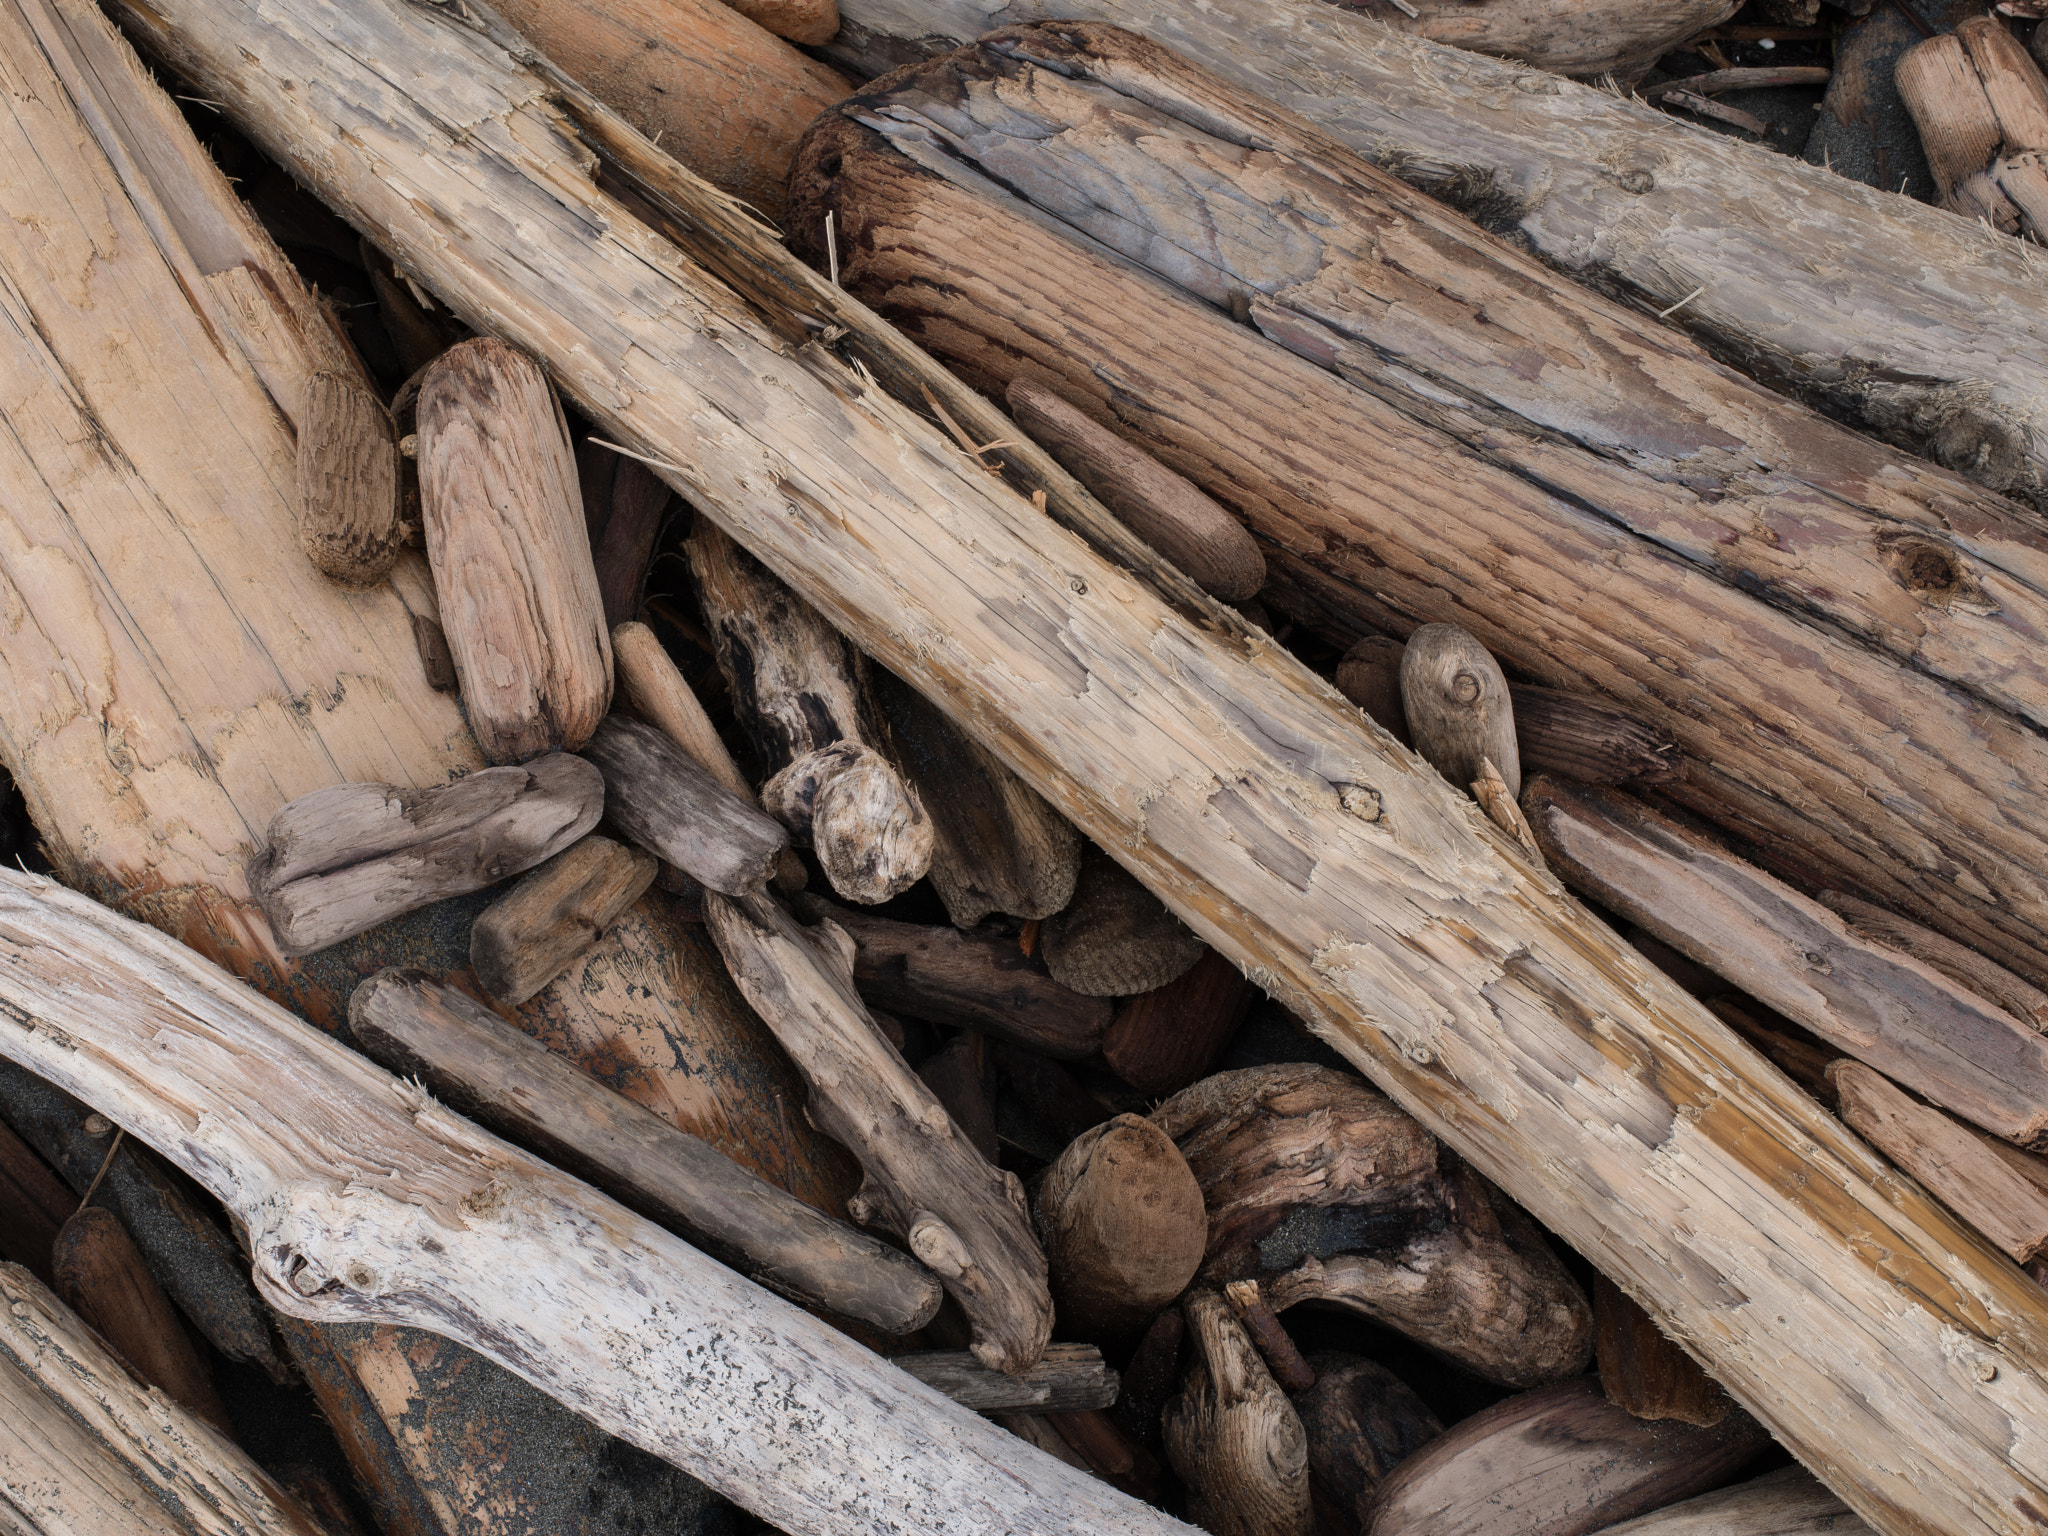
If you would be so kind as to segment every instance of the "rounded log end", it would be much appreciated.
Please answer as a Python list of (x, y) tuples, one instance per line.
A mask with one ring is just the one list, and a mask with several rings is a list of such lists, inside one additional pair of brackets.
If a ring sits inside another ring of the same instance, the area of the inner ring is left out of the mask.
[(924, 876), (930, 866), (934, 845), (933, 825), (919, 798), (880, 755), (864, 748), (860, 756), (832, 777), (817, 793), (810, 830), (813, 848), (836, 894), (862, 905), (876, 905), (902, 893)]
[(1142, 1117), (1125, 1114), (1085, 1132), (1065, 1149), (1046, 1174), (1038, 1190), (1036, 1225), (1047, 1255), (1052, 1294), (1062, 1326), (1078, 1337), (1100, 1340), (1135, 1333), (1180, 1295), (1195, 1277), (1206, 1247), (1208, 1224), (1201, 1189), (1187, 1161), (1170, 1137)]

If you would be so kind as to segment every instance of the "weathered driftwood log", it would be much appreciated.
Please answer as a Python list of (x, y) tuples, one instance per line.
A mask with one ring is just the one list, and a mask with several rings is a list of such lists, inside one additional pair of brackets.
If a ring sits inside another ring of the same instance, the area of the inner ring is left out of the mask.
[(1870, 1528), (1804, 1468), (1788, 1467), (1744, 1483), (1677, 1503), (1630, 1521), (1605, 1528), (1602, 1536), (1823, 1536), (1867, 1536)]
[(523, 766), (488, 769), (436, 789), (408, 790), (389, 784), (344, 783), (313, 791), (280, 808), (265, 830), (262, 849), (248, 863), (248, 882), (280, 945), (291, 955), (310, 954), (400, 915), (449, 897), (474, 891), (531, 868), (571, 845), (595, 826), (605, 807), (605, 779), (591, 764), (569, 754), (554, 754)]
[[(833, 53), (871, 74), (1016, 22), (1063, 17), (1119, 24), (1149, 35), (1244, 89), (1309, 119), (1324, 133), (1528, 245), (1558, 269), (1689, 329), (1727, 362), (1995, 487), (2038, 499), (2048, 467), (2048, 323), (2033, 302), (2034, 269), (2014, 246), (1897, 195), (1895, 177), (1881, 191), (1672, 120), (1648, 105), (1391, 30), (1382, 18), (1331, 10), (1320, 0), (1225, 0), (1166, 16), (1144, 0), (847, 0)], [(1955, 273), (1953, 284), (1928, 285), (1927, 270)], [(1867, 232), (1850, 246), (1839, 239), (1845, 227)]]
[(1506, 681), (1495, 658), (1472, 635), (1455, 624), (1425, 624), (1412, 632), (1403, 651), (1400, 676), (1403, 713), (1416, 750), (1456, 788), (1468, 790), (1482, 777), (1482, 766), (1490, 761), (1513, 798), (1521, 792), (1521, 767), (1514, 713)]
[[(246, 1224), (263, 1296), (290, 1315), (339, 1322), (423, 1323), (470, 1343), (637, 1445), (691, 1469), (777, 1525), (831, 1533), (881, 1531), (913, 1511), (926, 1530), (1091, 1531), (1165, 1536), (1173, 1522), (1015, 1450), (1006, 1437), (862, 1348), (578, 1181), (483, 1131), (228, 977), (187, 949), (47, 881), (0, 872), (0, 1052), (44, 1071), (184, 1167)], [(820, 1455), (821, 1424), (847, 1453)]]
[(845, 96), (852, 86), (833, 69), (806, 58), (740, 12), (711, 0), (635, 0), (629, 5), (584, 3), (580, 0), (512, 0), (503, 13), (522, 34), (630, 122), (707, 180), (774, 217), (782, 209), (784, 176), (800, 132), (818, 112)]
[(1124, 1114), (1094, 1128), (1070, 1143), (1037, 1183), (1033, 1208), (1037, 1233), (1045, 1254), (1058, 1326), (1068, 1335), (1098, 1340), (1134, 1337), (1185, 1290), (1202, 1262), (1208, 1232), (1202, 1192), (1181, 1152), (1164, 1132), (1140, 1116)]
[(573, 450), (560, 406), (543, 370), (533, 359), (493, 337), (478, 337), (450, 349), (427, 368), (418, 396), (418, 464), (426, 537), (444, 631), (451, 647), (470, 724), (486, 756), (496, 763), (519, 762), (555, 747), (578, 750), (607, 713), (613, 689), (609, 629), (582, 517)]
[(928, 875), (956, 927), (971, 928), (995, 911), (1027, 919), (1045, 919), (1063, 909), (1073, 895), (1083, 841), (1072, 825), (993, 754), (957, 728), (936, 707), (883, 668), (869, 668), (869, 682), (886, 739), (885, 748), (916, 792), (932, 821), (934, 844)]
[[(210, 0), (162, 0), (120, 14), (247, 129), (404, 257), (460, 315), (492, 318), (544, 357), (606, 431), (673, 465), (688, 497), (735, 530), (890, 668), (933, 697), (1099, 843), (1123, 843), (1180, 915), (1653, 1308), (1738, 1398), (1884, 1528), (2001, 1529), (2017, 1496), (2042, 1506), (2048, 1477), (2013, 1426), (2048, 1412), (2042, 1290), (1881, 1162), (1666, 979), (1628, 953), (1431, 775), (1381, 751), (1330, 691), (1147, 552), (1034, 448), (1005, 450), (1025, 487), (1045, 490), (1051, 519), (974, 468), (925, 416), (884, 393), (928, 387), (978, 443), (1002, 436), (1002, 418), (626, 129), (568, 78), (522, 55), (473, 0), (474, 29), (447, 12), (357, 0), (346, 18), (379, 55), (449, 60), (399, 78), (327, 40), (340, 21), (318, 0), (286, 0), (259, 15)], [(565, 120), (718, 277), (631, 222), (624, 205), (579, 181)], [(452, 78), (507, 131), (450, 136), (440, 82)], [(877, 389), (803, 339), (822, 320), (858, 345)], [(1850, 1231), (1870, 1233), (1929, 1278), (1903, 1293)], [(499, 228), (507, 217), (560, 238), (445, 242), (440, 230)], [(1997, 1387), (1956, 1396), (1957, 1350), (1998, 1364)], [(677, 307), (714, 318), (715, 339), (675, 322)], [(1829, 1410), (1847, 1391), (1870, 1415), (1847, 1419)], [(320, 81), (319, 107), (279, 79)], [(1860, 1351), (1874, 1329), (1886, 1340), (1882, 1365)], [(385, 146), (374, 163), (348, 135), (355, 130)], [(1063, 525), (1140, 574), (1122, 575)], [(1821, 1314), (1800, 1303), (1818, 1290), (1836, 1301)]]
[[(1337, 612), (1382, 629), (1451, 617), (1537, 681), (1616, 695), (1700, 760), (1683, 787), (1687, 801), (1732, 824), (1767, 828), (1790, 862), (1877, 895), (1904, 892), (1940, 926), (2024, 972), (2048, 975), (2048, 887), (2025, 857), (2048, 746), (2006, 712), (2038, 720), (2048, 705), (2033, 634), (2048, 616), (2033, 585), (2048, 538), (1994, 494), (1883, 449), (1708, 362), (1668, 336), (1492, 241), (1287, 119), (1126, 34), (1062, 24), (1000, 35), (842, 109), (815, 126), (795, 173), (794, 231), (809, 243), (830, 208), (849, 251), (842, 279), (994, 392), (1019, 374), (1048, 377), (1249, 519), (1296, 611)], [(1459, 317), (1436, 325), (1437, 289), (1371, 312), (1353, 296), (1392, 280), (1393, 241), (1417, 240), (1403, 272), (1458, 270)], [(979, 168), (1038, 198), (1042, 211), (1165, 271), (1186, 297), (1089, 253), (990, 188)], [(1179, 200), (1213, 187), (1224, 234), (1168, 261)], [(1295, 253), (1287, 214), (1239, 215), (1238, 196), (1314, 206), (1336, 232)], [(1097, 217), (1073, 188), (1100, 174), (1150, 201), (1113, 220)], [(1598, 370), (1542, 364), (1543, 384), (1520, 378), (1564, 331), (1609, 360)], [(1617, 568), (1634, 596), (1556, 613), (1550, 591), (1593, 583), (1611, 595)], [(1817, 493), (1841, 521), (1823, 559), (1796, 536)], [(1827, 687), (1790, 687), (1766, 704), (1771, 730), (1757, 730), (1754, 677), (1828, 675)], [(1238, 186), (1242, 142), (1268, 144), (1283, 185)], [(1988, 539), (1954, 539), (1946, 507), (1958, 496), (1987, 518)], [(1687, 416), (1683, 432), (1643, 435), (1632, 397)], [(1222, 308), (1235, 292), (1294, 358), (1266, 345)], [(1599, 393), (1597, 427), (1555, 413), (1581, 387)], [(1930, 838), (1967, 871), (1955, 880), (1926, 867)], [(1399, 484), (1404, 512), (1381, 506), (1381, 489)], [(1750, 537), (1758, 522), (1785, 529), (1773, 542)], [(1438, 382), (1410, 388), (1417, 367)]]
[(22, 1265), (46, 1284), (52, 1281), (52, 1249), (59, 1231), (77, 1207), (77, 1200), (37, 1154), (8, 1126), (0, 1122), (0, 1258)]
[(1108, 1407), (1117, 1400), (1119, 1386), (1116, 1372), (1104, 1363), (1099, 1351), (1090, 1344), (1053, 1343), (1029, 1370), (1014, 1375), (993, 1370), (968, 1351), (936, 1351), (893, 1356), (890, 1362), (961, 1405), (979, 1412), (1060, 1412)]
[(2026, 49), (2000, 19), (1986, 16), (1966, 19), (1953, 32), (1930, 38), (1899, 58), (1895, 75), (1898, 91), (1918, 128), (1942, 206), (2007, 234), (2022, 234), (2036, 241), (2048, 240), (2048, 83)]
[(1130, 1439), (1109, 1415), (1098, 1409), (1081, 1409), (1042, 1416), (1092, 1472), (1108, 1483), (1150, 1503), (1158, 1503), (1158, 1485), (1163, 1471), (1149, 1452)]
[(1580, 1536), (1724, 1483), (1769, 1442), (1761, 1428), (1740, 1412), (1713, 1427), (1639, 1420), (1607, 1400), (1589, 1377), (1517, 1395), (1460, 1422), (1406, 1460), (1374, 1493), (1368, 1514), (1369, 1536), (1389, 1536), (1422, 1528), (1460, 1536)]
[(1405, 644), (1386, 635), (1367, 635), (1356, 641), (1347, 651), (1337, 667), (1333, 681), (1337, 689), (1404, 745), (1412, 745), (1412, 738), (1406, 722), (1401, 693), (1401, 669)]
[(348, 586), (369, 587), (384, 578), (402, 550), (398, 450), (389, 414), (360, 373), (320, 372), (307, 379), (299, 415), (295, 478), (299, 537), (308, 557), (322, 573)]
[(896, 921), (809, 898), (807, 909), (838, 924), (855, 940), (854, 980), (863, 998), (905, 1016), (975, 1029), (1057, 1059), (1081, 1059), (1095, 1054), (1114, 1015), (1108, 1001), (1079, 993), (1051, 978), (1042, 961), (1024, 954), (1014, 939)]
[(1596, 1357), (1600, 1381), (1609, 1400), (1639, 1419), (1673, 1419), (1707, 1428), (1733, 1411), (1732, 1401), (1677, 1344), (1662, 1335), (1644, 1311), (1603, 1275), (1596, 1275), (1593, 1295)]
[(1129, 997), (1164, 985), (1189, 971), (1206, 950), (1201, 941), (1121, 864), (1092, 844), (1083, 850), (1074, 894), (1066, 906), (1041, 926), (1038, 950), (1055, 981), (1079, 994), (1099, 998)]
[(1461, 49), (1527, 63), (1560, 74), (1597, 79), (1609, 76), (1630, 84), (1671, 48), (1728, 19), (1740, 5), (1737, 0), (1685, 0), (1677, 5), (1647, 7), (1629, 0), (1601, 0), (1589, 5), (1566, 0), (1520, 0), (1477, 7), (1454, 0), (1413, 0), (1371, 13), (1404, 33)]
[(650, 627), (635, 620), (618, 625), (611, 634), (619, 703), (660, 730), (727, 789), (744, 800), (754, 802), (754, 791), (737, 767), (697, 697)]
[(899, 894), (924, 875), (932, 857), (932, 826), (921, 800), (864, 738), (853, 648), (842, 634), (720, 529), (704, 519), (686, 543), (699, 596), (739, 717), (754, 743), (764, 782), (761, 803), (815, 850), (835, 891), (846, 899), (872, 905)]
[(1167, 1405), (1164, 1423), (1165, 1445), (1173, 1467), (1189, 1486), (1189, 1514), (1213, 1536), (1308, 1536), (1313, 1531), (1307, 1441), (1296, 1410), (1276, 1383), (1239, 1321), (1215, 1291), (1198, 1287), (1181, 1302), (1195, 1353), (1179, 1396)]
[(0, 1265), (0, 1485), (12, 1529), (26, 1533), (75, 1533), (79, 1536), (323, 1536), (318, 1527), (253, 1461), (196, 1416), (139, 1383), (98, 1337), (24, 1269)]
[(88, 1206), (77, 1211), (61, 1229), (53, 1249), (54, 1289), (146, 1382), (231, 1440), (234, 1432), (213, 1380), (167, 1296), (152, 1277), (142, 1255), (117, 1217), (103, 1206)]
[(599, 1083), (464, 995), (417, 971), (387, 970), (358, 986), (350, 1005), (350, 1026), (360, 1048), (396, 1074), (418, 1080), (457, 1110), (527, 1145), (630, 1207), (673, 1227), (777, 1291), (894, 1333), (911, 1332), (928, 1322), (941, 1301), (937, 1282), (901, 1253), (819, 1212)]
[(600, 538), (592, 543), (592, 558), (607, 629), (636, 619), (642, 588), (672, 494), (669, 487), (637, 460), (622, 457), (612, 478), (608, 512)]
[(2048, 994), (1972, 950), (1903, 917), (1855, 897), (1832, 891), (1821, 891), (1816, 899), (1843, 919), (1853, 933), (1870, 942), (1905, 953), (1933, 968), (1966, 990), (1992, 1002), (2017, 1019), (2048, 1033)]
[(1826, 1108), (1834, 1109), (1838, 1097), (1825, 1069), (1842, 1053), (1817, 1041), (1782, 1016), (1738, 997), (1722, 996), (1707, 1000), (1707, 1008)]
[(808, 931), (764, 893), (736, 900), (707, 896), (705, 918), (738, 987), (780, 1040), (812, 1088), (808, 1117), (859, 1159), (866, 1177), (848, 1207), (855, 1220), (898, 1234), (959, 1302), (973, 1330), (972, 1352), (985, 1366), (1011, 1374), (1025, 1371), (1041, 1356), (1049, 1337), (1052, 1313), (1044, 1257), (1030, 1233), (1024, 1192), (1015, 1175), (990, 1166), (954, 1127), (944, 1108), (880, 1035), (853, 988), (854, 940), (829, 920)]
[(1103, 426), (1055, 392), (1026, 378), (1010, 382), (1004, 397), (1015, 420), (1132, 529), (1219, 600), (1238, 603), (1253, 598), (1266, 582), (1265, 562), (1252, 538), (1230, 513), (1180, 475)]
[(605, 815), (621, 832), (713, 890), (736, 895), (761, 885), (775, 872), (789, 839), (783, 827), (718, 782), (663, 731), (638, 719), (608, 718), (585, 745), (583, 755), (603, 773)]
[(1340, 1532), (1362, 1531), (1372, 1491), (1404, 1460), (1443, 1431), (1443, 1425), (1407, 1385), (1380, 1364), (1353, 1356), (1324, 1353), (1309, 1357), (1316, 1383), (1294, 1400), (1307, 1439), (1311, 1489), (1320, 1509), (1329, 1509)]
[(586, 837), (527, 874), (508, 893), (478, 915), (471, 933), (470, 962), (480, 985), (495, 1002), (508, 1008), (523, 1003), (544, 987), (641, 897), (654, 878), (659, 864), (652, 854), (595, 835)]
[(1410, 1335), (1491, 1380), (1525, 1387), (1583, 1370), (1591, 1350), (1592, 1317), (1587, 1302), (1524, 1214), (1501, 1203), (1468, 1168), (1439, 1172), (1439, 1147), (1422, 1126), (1362, 1080), (1320, 1066), (1281, 1065), (1219, 1073), (1169, 1099), (1151, 1117), (1180, 1146), (1202, 1189), (1210, 1221), (1203, 1276), (1214, 1283), (1257, 1275), (1279, 1311), (1302, 1301), (1324, 1301), (1358, 1310)]
[(1119, 1077), (1139, 1091), (1151, 1095), (1171, 1095), (1209, 1073), (1259, 996), (1258, 989), (1233, 963), (1214, 950), (1206, 950), (1193, 967), (1166, 984), (1124, 1000), (1100, 1043), (1104, 1061)]
[(1549, 773), (1580, 782), (1604, 785), (1668, 783), (1674, 776), (1675, 741), (1640, 718), (1593, 697), (1545, 688), (1510, 684), (1508, 691), (1512, 702), (1516, 743), (1525, 773)]
[(1661, 940), (1836, 1046), (1993, 1133), (2030, 1147), (2048, 1143), (2048, 1039), (2032, 1019), (2021, 1020), (1906, 952), (1861, 938), (1842, 918), (1696, 832), (1615, 791), (1546, 779), (1530, 787), (1528, 813), (1546, 859), (1568, 884), (1646, 928)]
[[(1913, 1099), (1868, 1066), (1845, 1058), (1829, 1066), (1828, 1077), (1838, 1091), (1841, 1119), (2022, 1265), (2048, 1248), (2048, 1164), (2026, 1169), (2000, 1156), (1993, 1142), (1939, 1111)], [(2038, 1160), (2010, 1148), (2014, 1159)]]

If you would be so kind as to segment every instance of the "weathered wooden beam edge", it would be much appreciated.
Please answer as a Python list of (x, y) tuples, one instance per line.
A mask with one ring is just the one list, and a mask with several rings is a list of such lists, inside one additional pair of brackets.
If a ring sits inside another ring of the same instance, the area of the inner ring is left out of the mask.
[(624, 1439), (679, 1466), (784, 1529), (861, 1536), (918, 1528), (951, 1536), (990, 1531), (1166, 1536), (1189, 1528), (1044, 1455), (579, 1181), (483, 1131), (269, 1001), (178, 942), (43, 878), (0, 869), (0, 1052), (76, 1095), (176, 1163), (222, 1201), (247, 1230), (260, 1292), (283, 1312), (316, 1322), (369, 1321), (417, 1326), (466, 1343)]

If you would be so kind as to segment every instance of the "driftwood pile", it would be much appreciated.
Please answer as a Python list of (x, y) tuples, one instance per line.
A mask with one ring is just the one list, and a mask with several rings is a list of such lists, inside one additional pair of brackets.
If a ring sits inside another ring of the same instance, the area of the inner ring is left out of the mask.
[[(49, 870), (0, 878), (0, 1498), (23, 1530), (356, 1533), (728, 1529), (725, 1497), (788, 1532), (1544, 1533), (2023, 1532), (2048, 1519), (2048, 838), (2045, 320), (2026, 242), (2048, 238), (2048, 83), (2008, 21), (1978, 14), (1900, 54), (1938, 210), (1665, 117), (1751, 122), (1723, 93), (1821, 83), (1823, 67), (1734, 65), (1722, 48), (1817, 37), (1818, 4), (1511, 0), (1065, 8), (998, 28), (969, 0), (517, 0), (507, 3), (12, 0), (1, 9), (0, 744)], [(1649, 77), (1682, 44), (1712, 71)]]

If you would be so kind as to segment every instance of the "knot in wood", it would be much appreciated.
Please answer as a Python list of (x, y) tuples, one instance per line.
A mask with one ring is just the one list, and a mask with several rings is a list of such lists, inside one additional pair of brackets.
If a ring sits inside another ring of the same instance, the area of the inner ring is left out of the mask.
[(907, 1235), (908, 1244), (914, 1256), (937, 1274), (950, 1279), (958, 1279), (966, 1274), (971, 1264), (971, 1258), (957, 1234), (941, 1220), (927, 1214), (919, 1217), (912, 1225)]
[(1460, 671), (1453, 677), (1448, 690), (1449, 696), (1457, 703), (1468, 706), (1477, 703), (1485, 691), (1481, 679), (1466, 671)]
[(1338, 785), (1338, 797), (1341, 807), (1347, 812), (1367, 822), (1378, 822), (1383, 812), (1383, 804), (1378, 791), (1367, 787), (1353, 784)]

